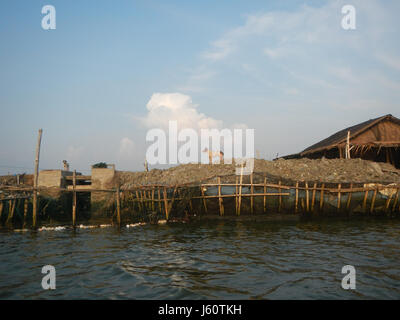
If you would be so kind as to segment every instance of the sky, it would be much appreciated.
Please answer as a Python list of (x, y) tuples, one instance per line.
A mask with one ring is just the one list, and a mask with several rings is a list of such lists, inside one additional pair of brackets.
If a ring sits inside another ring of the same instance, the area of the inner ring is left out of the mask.
[[(1, 0), (0, 9), (0, 174), (33, 172), (35, 151), (38, 129), (43, 128), (40, 169), (62, 169), (62, 160), (67, 159), (72, 169), (85, 173), (90, 172), (90, 165), (99, 162), (113, 163), (120, 170), (142, 170), (147, 147), (146, 132), (155, 127), (163, 128), (169, 120), (177, 120), (181, 127), (206, 128), (250, 128), (255, 130), (255, 148), (260, 157), (269, 160), (281, 155), (296, 153), (343, 128), (389, 113), (399, 117), (400, 85), (400, 2), (396, 0), (268, 1), (170, 1), (86, 0), (80, 1), (54, 0)], [(356, 30), (342, 29), (342, 6), (351, 4), (356, 10)], [(56, 30), (42, 29), (42, 8), (51, 4), (56, 10)]]

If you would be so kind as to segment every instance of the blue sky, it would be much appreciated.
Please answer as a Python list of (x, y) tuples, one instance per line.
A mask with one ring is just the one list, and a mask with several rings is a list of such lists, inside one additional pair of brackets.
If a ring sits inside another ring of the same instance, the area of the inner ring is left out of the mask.
[[(0, 6), (0, 174), (11, 172), (32, 172), (37, 129), (44, 128), (40, 168), (61, 168), (63, 159), (69, 160), (71, 167), (86, 173), (94, 162), (103, 161), (116, 164), (119, 170), (142, 170), (146, 148), (145, 133), (154, 126), (163, 126), (163, 120), (178, 120), (196, 127), (204, 120), (230, 128), (243, 126), (255, 129), (256, 150), (266, 159), (299, 151), (344, 127), (388, 113), (399, 116), (400, 80), (399, 1), (349, 1), (89, 1), (28, 1), (2, 0)], [(357, 30), (341, 29), (341, 7), (346, 4), (352, 4), (357, 10)], [(56, 8), (57, 30), (43, 30), (41, 8), (49, 3)], [(149, 105), (165, 106), (167, 100), (170, 105), (162, 119), (149, 109)], [(180, 112), (172, 111), (177, 104)]]

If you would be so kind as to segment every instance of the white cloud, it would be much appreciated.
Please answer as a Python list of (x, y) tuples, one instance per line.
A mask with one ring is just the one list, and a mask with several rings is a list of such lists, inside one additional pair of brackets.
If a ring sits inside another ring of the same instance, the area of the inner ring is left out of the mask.
[(126, 137), (125, 137), (121, 139), (119, 149), (119, 153), (120, 157), (130, 157), (134, 155), (135, 147), (134, 142), (130, 139)]
[(215, 119), (199, 112), (197, 108), (198, 106), (193, 103), (191, 97), (187, 95), (179, 93), (154, 93), (147, 104), (147, 108), (148, 112), (146, 117), (140, 119), (145, 126), (149, 128), (156, 128), (167, 129), (170, 120), (174, 120), (178, 122), (178, 128), (192, 128), (196, 130), (208, 128), (221, 128), (223, 124), (223, 121)]

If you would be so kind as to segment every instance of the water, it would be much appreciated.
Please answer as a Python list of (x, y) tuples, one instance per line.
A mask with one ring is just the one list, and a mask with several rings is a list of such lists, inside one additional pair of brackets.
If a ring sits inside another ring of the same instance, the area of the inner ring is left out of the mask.
[[(145, 225), (119, 231), (114, 227), (105, 228), (32, 232), (22, 232), (0, 231), (0, 299), (133, 299), (368, 299), (400, 299), (400, 220), (336, 221), (331, 220), (306, 222), (231, 222), (225, 221), (153, 226)], [(49, 264), (55, 266), (57, 274), (57, 289), (46, 291), (41, 288), (41, 267)], [(348, 291), (341, 289), (342, 266), (352, 264), (356, 269), (356, 290)]]

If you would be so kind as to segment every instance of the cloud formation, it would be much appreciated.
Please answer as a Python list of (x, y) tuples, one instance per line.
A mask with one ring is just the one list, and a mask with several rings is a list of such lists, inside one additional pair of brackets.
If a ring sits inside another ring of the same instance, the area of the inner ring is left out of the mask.
[(148, 111), (147, 115), (139, 120), (147, 127), (150, 128), (156, 128), (167, 129), (170, 120), (174, 120), (178, 122), (178, 128), (191, 128), (196, 130), (210, 128), (215, 128), (217, 129), (222, 127), (223, 123), (222, 121), (209, 117), (198, 111), (197, 106), (192, 101), (191, 97), (187, 95), (179, 93), (154, 93), (151, 97), (146, 107)]

